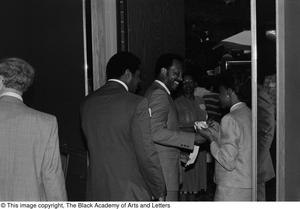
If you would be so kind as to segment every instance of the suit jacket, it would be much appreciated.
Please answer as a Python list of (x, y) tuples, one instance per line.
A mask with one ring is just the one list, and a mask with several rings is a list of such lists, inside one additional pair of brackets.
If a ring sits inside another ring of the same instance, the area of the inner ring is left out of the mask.
[(258, 108), (257, 113), (258, 117), (257, 134), (257, 153), (258, 157), (257, 172), (258, 177), (257, 179), (258, 183), (262, 183), (267, 181), (275, 177), (275, 172), (274, 170), (270, 153), (270, 149), (274, 138), (275, 128), (275, 108), (272, 102), (271, 98), (263, 88), (259, 88), (258, 95)]
[(37, 111), (28, 107), (20, 100), (14, 97), (8, 96), (4, 96), (0, 98), (0, 185), (0, 200), (3, 201), (66, 201), (67, 197), (65, 189), (65, 184), (63, 172), (61, 166), (61, 161), (60, 157), (57, 124), (56, 118), (54, 116)]
[(90, 164), (88, 169), (87, 196), (87, 200), (114, 201), (133, 201), (140, 200), (147, 201), (151, 200), (151, 196), (157, 198), (165, 195), (165, 184), (159, 160), (152, 139), (150, 128), (150, 119), (148, 105), (148, 101), (144, 98), (130, 93), (120, 84), (116, 82), (109, 82), (85, 99), (82, 105), (81, 112), (82, 122), (82, 126), (87, 142), (90, 160)]
[(215, 141), (211, 143), (211, 152), (216, 160), (215, 171), (215, 178), (216, 184), (222, 186), (240, 188), (251, 188), (252, 164), (252, 121), (251, 110), (247, 107), (245, 103), (240, 103), (233, 107), (232, 107), (230, 112), (222, 118), (220, 128), (220, 137)]
[(180, 148), (184, 149), (193, 150), (194, 146), (195, 134), (193, 133), (183, 132), (179, 130), (177, 114), (176, 107), (171, 97), (163, 87), (158, 83), (154, 82), (147, 91), (145, 95), (149, 102), (149, 106), (151, 110), (152, 115), (151, 120), (151, 130), (156, 149), (157, 149), (164, 174), (167, 186), (167, 191), (178, 191), (179, 187), (179, 166)]

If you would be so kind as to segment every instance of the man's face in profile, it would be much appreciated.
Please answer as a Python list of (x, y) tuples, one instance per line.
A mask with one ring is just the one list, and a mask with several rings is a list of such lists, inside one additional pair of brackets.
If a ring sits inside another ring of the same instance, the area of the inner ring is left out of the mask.
[(167, 82), (166, 84), (169, 89), (175, 91), (179, 84), (182, 80), (182, 74), (183, 66), (181, 62), (177, 60), (173, 60), (173, 63), (171, 67), (169, 67), (167, 74)]
[(228, 92), (228, 88), (227, 90), (224, 86), (220, 86), (219, 89), (219, 96), (221, 107), (225, 109), (230, 107), (230, 97)]

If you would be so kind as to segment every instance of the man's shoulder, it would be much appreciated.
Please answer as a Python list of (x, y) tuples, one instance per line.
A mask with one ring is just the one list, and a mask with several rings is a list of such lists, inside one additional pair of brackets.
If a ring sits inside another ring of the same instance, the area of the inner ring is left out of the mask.
[(169, 97), (167, 96), (169, 96), (167, 92), (163, 89), (161, 88), (157, 85), (155, 84), (157, 83), (153, 83), (148, 89), (146, 92), (145, 97), (147, 97), (149, 99), (152, 97), (161, 96)]
[(55, 116), (51, 114), (40, 111), (26, 106), (26, 110), (24, 112), (26, 115), (31, 117), (38, 118), (40, 120), (47, 122), (51, 122), (56, 121), (56, 116)]
[(245, 105), (242, 106), (242, 107), (232, 111), (226, 115), (227, 117), (239, 123), (240, 124), (248, 124), (249, 126), (248, 122), (251, 122), (252, 118), (252, 116), (251, 109)]
[(9, 114), (10, 115), (9, 118), (19, 120), (20, 122), (26, 120), (24, 121), (48, 122), (52, 122), (56, 120), (56, 117), (53, 115), (40, 111), (26, 105), (27, 104), (21, 103), (13, 105), (9, 105), (9, 103), (5, 103), (3, 106), (3, 102), (1, 106), (1, 111), (7, 113), (3, 113), (7, 115)]
[(129, 92), (127, 93), (129, 94), (127, 94), (123, 97), (129, 101), (129, 102), (136, 103), (140, 103), (141, 101), (145, 99), (145, 97)]

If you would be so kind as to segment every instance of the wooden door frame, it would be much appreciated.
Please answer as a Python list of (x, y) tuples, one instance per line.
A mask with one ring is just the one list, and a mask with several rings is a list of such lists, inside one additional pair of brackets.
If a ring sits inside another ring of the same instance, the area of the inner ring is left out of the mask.
[(257, 119), (257, 66), (257, 22), (256, 13), (257, 15), (256, 6), (256, 0), (251, 0), (251, 67), (252, 99), (252, 201), (256, 201), (257, 199)]
[(91, 24), (92, 46), (93, 80), (93, 90), (97, 89), (104, 85), (106, 81), (106, 65), (111, 56), (117, 52), (117, 12), (116, 0), (90, 0), (91, 4)]
[(277, 99), (276, 112), (277, 116), (276, 127), (276, 172), (276, 201), (285, 201), (285, 71), (281, 69), (285, 69), (285, 0), (276, 0), (276, 65)]

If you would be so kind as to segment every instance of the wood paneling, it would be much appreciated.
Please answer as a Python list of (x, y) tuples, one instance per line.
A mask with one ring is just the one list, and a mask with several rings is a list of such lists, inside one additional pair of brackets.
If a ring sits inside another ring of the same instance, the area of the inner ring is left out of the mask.
[(142, 61), (142, 77), (143, 81), (142, 92), (150, 85), (153, 80), (155, 63), (160, 54), (168, 52), (178, 53), (183, 56), (185, 55), (184, 20), (184, 0), (127, 0), (128, 39), (128, 50), (134, 53), (140, 57)]
[(92, 32), (93, 70), (93, 77), (94, 91), (100, 87), (105, 83), (106, 79), (106, 65), (110, 57), (117, 52), (117, 44), (116, 7), (116, 0), (91, 0), (91, 12)]
[(251, 3), (251, 70), (252, 68), (251, 75), (251, 82), (252, 91), (251, 89), (252, 97), (252, 150), (252, 201), (256, 201), (257, 199), (257, 145), (257, 126), (259, 125), (256, 120), (257, 116), (257, 43), (257, 35), (256, 37), (257, 30), (256, 25), (257, 27), (257, 16), (256, 9), (257, 3), (256, 5), (257, 0), (252, 0)]

